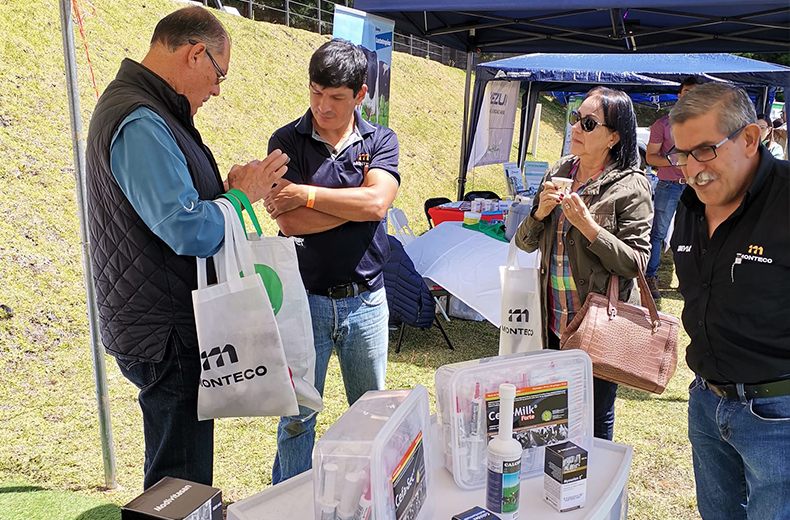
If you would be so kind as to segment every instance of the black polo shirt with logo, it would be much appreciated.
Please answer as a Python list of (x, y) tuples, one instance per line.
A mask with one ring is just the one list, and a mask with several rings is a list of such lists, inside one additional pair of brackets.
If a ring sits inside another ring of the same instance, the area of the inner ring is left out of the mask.
[(671, 244), (681, 293), (685, 301), (682, 317), (684, 327), (691, 340), (686, 356), (689, 367), (698, 375), (715, 382), (755, 384), (790, 377), (790, 173), (788, 162), (776, 160), (764, 147), (760, 147), (760, 162), (754, 178), (741, 204), (734, 213), (709, 236), (704, 205), (690, 186), (684, 190), (678, 206)]
[[(277, 130), (269, 141), (269, 152), (279, 148), (291, 158), (285, 178), (294, 183), (333, 188), (360, 187), (363, 181), (364, 167), (384, 169), (400, 183), (398, 167), (399, 146), (396, 134), (388, 128), (367, 122), (356, 111), (354, 115), (358, 135), (349, 141), (350, 145), (341, 148), (334, 157), (326, 143), (313, 136), (312, 114), (309, 109), (301, 118)], [(320, 292), (333, 287), (353, 282), (366, 283), (373, 291), (383, 287), (382, 267), (388, 262), (390, 251), (384, 219), (380, 221), (348, 222), (327, 231), (302, 236), (297, 246), (300, 272), (307, 291)]]

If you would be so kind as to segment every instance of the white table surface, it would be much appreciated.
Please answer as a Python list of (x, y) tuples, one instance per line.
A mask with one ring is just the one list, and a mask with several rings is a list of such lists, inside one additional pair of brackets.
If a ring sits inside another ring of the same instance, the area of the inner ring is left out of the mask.
[[(520, 520), (617, 520), (626, 518), (627, 502), (627, 483), (633, 452), (632, 447), (595, 438), (588, 469), (586, 504), (584, 508), (563, 513), (559, 513), (543, 499), (543, 476), (523, 480), (520, 489)], [(311, 520), (314, 516), (313, 472), (309, 471), (229, 506), (227, 520), (253, 520), (286, 519)], [(444, 468), (439, 458), (441, 448), (437, 445), (433, 451), (433, 482), (434, 520), (450, 520), (453, 515), (476, 506), (485, 507), (485, 488), (468, 491), (463, 490), (456, 485), (450, 472)], [(436, 443), (439, 437), (434, 430), (432, 437)]]
[[(423, 277), (429, 278), (482, 315), (487, 320), (498, 327), (501, 321), (501, 305), (500, 266), (506, 265), (509, 244), (492, 238), (480, 232), (463, 228), (461, 222), (443, 222), (405, 246), (405, 250), (414, 263), (417, 270)], [(519, 261), (522, 266), (533, 266), (537, 253), (518, 252)]]

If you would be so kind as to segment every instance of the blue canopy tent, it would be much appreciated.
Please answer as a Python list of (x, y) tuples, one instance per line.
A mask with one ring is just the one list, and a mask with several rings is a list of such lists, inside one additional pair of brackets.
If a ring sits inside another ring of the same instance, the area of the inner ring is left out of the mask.
[(790, 85), (790, 68), (728, 54), (694, 54), (672, 55), (637, 54), (603, 55), (579, 54), (532, 54), (477, 65), (474, 93), (471, 111), (471, 131), (465, 147), (459, 183), (459, 197), (462, 197), (469, 157), (477, 121), (484, 103), (485, 87), (491, 81), (518, 81), (523, 84), (525, 91), (522, 101), (521, 128), (522, 139), (519, 144), (519, 164), (523, 162), (539, 93), (545, 91), (580, 91), (598, 85), (608, 85), (627, 92), (674, 93), (678, 90), (680, 81), (687, 76), (700, 76), (709, 81), (722, 81), (736, 84), (755, 94), (759, 110), (765, 111), (770, 98), (770, 91), (784, 85)]
[(533, 52), (607, 52), (612, 53), (627, 52), (672, 53), (695, 52), (787, 52), (790, 35), (790, 6), (786, 0), (686, 0), (518, 0), (355, 0), (354, 8), (395, 20), (398, 30), (432, 40), (438, 44), (468, 51), (528, 53)]
[[(465, 105), (459, 178), (459, 198), (463, 193), (469, 149), (468, 129), (475, 127), (475, 120), (469, 120), (473, 51), (525, 53), (529, 52), (630, 54), (631, 69), (642, 68), (633, 53), (746, 52), (787, 52), (790, 41), (790, 3), (786, 0), (659, 0), (494, 0), (483, 2), (475, 0), (355, 0), (355, 8), (394, 20), (399, 31), (416, 35), (435, 43), (468, 51)], [(676, 77), (667, 69), (667, 93), (677, 88)], [(550, 70), (559, 70), (564, 61), (555, 61)], [(771, 84), (790, 86), (786, 81)], [(701, 67), (692, 74), (706, 72)], [(623, 80), (618, 89), (628, 84)], [(600, 70), (610, 69), (606, 64)], [(534, 105), (524, 104), (534, 110)]]

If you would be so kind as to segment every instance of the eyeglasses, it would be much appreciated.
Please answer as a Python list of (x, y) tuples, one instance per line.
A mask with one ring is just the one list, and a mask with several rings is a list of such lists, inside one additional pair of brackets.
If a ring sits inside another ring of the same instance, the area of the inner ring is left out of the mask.
[(573, 126), (578, 122), (580, 122), (581, 129), (585, 132), (593, 132), (597, 126), (602, 126), (607, 127), (609, 126), (596, 120), (589, 116), (582, 117), (579, 112), (574, 110), (570, 113), (569, 120), (571, 126)]
[[(227, 79), (226, 75), (219, 66), (207, 48), (205, 50), (206, 54), (209, 58), (216, 70), (218, 75), (217, 80), (217, 84), (221, 83)], [(187, 41), (192, 45), (197, 45), (198, 42), (191, 39)]]
[(687, 165), (689, 155), (693, 157), (698, 162), (708, 162), (716, 158), (718, 153), (715, 151), (742, 131), (746, 125), (744, 125), (718, 143), (714, 145), (700, 147), (689, 152), (676, 150), (674, 146), (670, 150), (665, 156), (669, 161), (671, 165), (678, 167)]

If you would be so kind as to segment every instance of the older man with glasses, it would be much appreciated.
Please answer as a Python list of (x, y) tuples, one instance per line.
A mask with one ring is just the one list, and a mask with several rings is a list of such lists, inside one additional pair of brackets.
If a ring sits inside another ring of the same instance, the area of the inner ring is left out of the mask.
[(790, 169), (785, 161), (776, 160), (763, 145), (754, 107), (743, 90), (723, 84), (709, 83), (698, 87), (678, 102), (669, 115), (675, 145), (666, 158), (680, 168), (689, 186), (682, 194), (678, 208), (672, 244), (680, 291), (684, 299), (683, 323), (691, 341), (685, 358), (696, 376), (689, 388), (689, 436), (692, 446), (699, 512), (704, 520), (747, 519), (774, 520), (790, 518), (790, 386)]
[[(217, 164), (193, 123), (193, 117), (205, 102), (218, 95), (230, 62), (230, 41), (224, 28), (208, 10), (191, 6), (168, 15), (157, 24), (148, 53), (140, 63), (127, 58), (99, 100), (92, 118), (87, 143), (87, 176), (92, 261), (102, 339), (107, 352), (115, 357), (123, 375), (140, 389), (138, 400), (142, 410), (145, 442), (144, 488), (150, 487), (166, 475), (208, 484), (212, 482), (213, 422), (196, 420), (200, 365), (191, 293), (197, 286), (196, 257), (210, 258), (224, 241), (224, 218), (212, 200), (224, 191)], [(253, 201), (264, 197), (286, 170), (287, 156), (276, 150), (264, 160), (232, 167), (227, 180), (228, 187), (241, 189)]]

